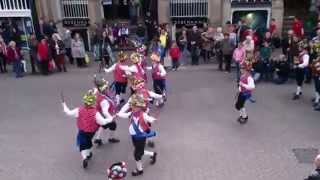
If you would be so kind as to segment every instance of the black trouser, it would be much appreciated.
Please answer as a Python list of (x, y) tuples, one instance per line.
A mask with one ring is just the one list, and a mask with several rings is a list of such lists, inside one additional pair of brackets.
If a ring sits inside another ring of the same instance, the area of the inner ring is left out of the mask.
[(235, 107), (238, 111), (243, 108), (247, 99), (246, 95), (244, 93), (240, 92), (238, 95), (237, 101), (235, 105)]
[(312, 71), (310, 67), (307, 67), (306, 70), (305, 74), (306, 76), (306, 82), (309, 82), (309, 84), (312, 80)]
[(219, 70), (223, 70), (223, 54), (221, 50), (219, 49), (216, 50), (217, 55), (217, 59), (219, 66)]
[(104, 130), (105, 129), (109, 129), (111, 131), (115, 131), (117, 129), (117, 125), (115, 121), (112, 121), (112, 122), (105, 124), (107, 125), (102, 126)]
[(132, 140), (134, 147), (134, 157), (136, 161), (140, 161), (141, 160), (143, 155), (144, 155), (144, 151), (146, 143), (146, 138), (141, 139), (137, 139), (133, 137), (132, 136)]
[(0, 72), (3, 72), (1, 73), (6, 72), (7, 72), (6, 63), (6, 59), (3, 53), (0, 53)]
[(80, 67), (84, 67), (85, 65), (85, 58), (75, 58), (77, 63), (77, 66)]
[(224, 55), (225, 66), (225, 70), (229, 72), (230, 72), (231, 68), (231, 65), (232, 55)]
[(179, 65), (179, 63), (178, 59), (172, 59), (172, 69), (178, 69)]
[(78, 133), (77, 142), (78, 140), (79, 150), (80, 152), (84, 150), (91, 149), (93, 145), (92, 142), (92, 140), (95, 134), (94, 132), (90, 133), (92, 132), (87, 132), (79, 131)]
[(110, 66), (110, 58), (107, 54), (106, 56), (103, 56), (103, 60), (104, 64), (108, 67)]
[(313, 77), (314, 81), (315, 91), (319, 93), (320, 93), (320, 76), (315, 76)]
[(297, 68), (295, 69), (296, 77), (296, 81), (298, 86), (302, 86), (303, 84), (303, 83), (305, 76), (305, 69), (303, 68)]
[(48, 67), (49, 65), (49, 60), (42, 60), (40, 66), (41, 64), (41, 71), (43, 75), (48, 75), (49, 71)]
[(127, 93), (126, 92), (127, 82), (115, 82), (115, 88), (117, 96), (118, 95)]
[(191, 55), (192, 61), (192, 65), (199, 65), (199, 61), (198, 52), (199, 51), (198, 48), (199, 47), (193, 46), (191, 48)]
[(32, 74), (36, 73), (36, 66), (37, 60), (35, 55), (31, 52), (29, 53), (31, 53), (30, 58), (30, 62), (32, 70)]
[(74, 60), (72, 56), (72, 53), (71, 48), (66, 48), (66, 56), (68, 57), (70, 64), (74, 64)]
[(204, 62), (208, 62), (210, 59), (211, 51), (209, 50), (203, 50), (203, 54)]

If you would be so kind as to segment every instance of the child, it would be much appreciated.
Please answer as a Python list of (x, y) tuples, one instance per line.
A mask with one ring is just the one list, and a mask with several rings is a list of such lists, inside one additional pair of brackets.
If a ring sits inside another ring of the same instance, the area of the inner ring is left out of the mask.
[(248, 116), (245, 109), (245, 102), (251, 98), (252, 92), (255, 88), (254, 80), (253, 79), (251, 75), (251, 70), (252, 68), (250, 63), (248, 62), (244, 62), (241, 66), (241, 75), (239, 85), (239, 91), (237, 101), (235, 105), (235, 108), (239, 111), (240, 115), (239, 119), (238, 117), (238, 122), (241, 124), (245, 124), (248, 120)]
[(169, 53), (171, 57), (172, 61), (172, 69), (176, 71), (177, 69), (178, 71), (179, 64), (179, 60), (181, 53), (179, 47), (178, 47), (176, 42), (173, 42), (173, 43), (170, 49)]
[(279, 57), (279, 58), (275, 63), (275, 68), (276, 76), (274, 80), (274, 83), (279, 85), (284, 83), (287, 82), (290, 71), (290, 66), (285, 55), (283, 54), (282, 53)]
[(263, 67), (262, 72), (262, 76), (265, 80), (269, 80), (271, 79), (270, 74), (271, 69), (270, 68), (270, 64), (269, 60), (271, 56), (272, 50), (268, 42), (266, 40), (263, 44), (263, 45), (260, 50), (260, 55), (262, 62), (263, 66), (261, 67)]

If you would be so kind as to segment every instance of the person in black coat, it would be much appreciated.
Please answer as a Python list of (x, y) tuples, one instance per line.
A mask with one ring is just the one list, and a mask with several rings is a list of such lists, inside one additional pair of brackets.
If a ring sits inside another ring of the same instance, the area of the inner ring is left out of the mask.
[(188, 48), (191, 53), (192, 63), (192, 65), (199, 65), (199, 57), (200, 51), (201, 39), (201, 35), (199, 31), (198, 30), (197, 26), (194, 26), (191, 33), (189, 34), (188, 38), (188, 42), (189, 48)]
[(282, 84), (286, 83), (289, 77), (290, 70), (290, 66), (285, 56), (286, 55), (280, 55), (279, 59), (274, 62), (274, 67), (276, 75), (276, 78), (274, 79), (274, 83), (279, 85)]

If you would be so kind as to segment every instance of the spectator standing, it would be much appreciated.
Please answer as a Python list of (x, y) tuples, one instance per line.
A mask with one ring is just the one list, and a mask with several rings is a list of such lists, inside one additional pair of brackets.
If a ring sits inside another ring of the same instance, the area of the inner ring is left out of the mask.
[(243, 65), (243, 61), (244, 62), (246, 57), (246, 53), (243, 43), (239, 43), (237, 48), (234, 50), (233, 55), (233, 60), (234, 60), (236, 64), (237, 82), (239, 82), (240, 78), (240, 67), (242, 63)]
[(212, 49), (214, 45), (214, 29), (211, 27), (209, 27), (206, 32), (204, 32), (201, 34), (203, 42), (202, 46), (203, 50), (203, 52), (204, 62), (208, 62), (210, 59), (210, 55), (212, 51)]
[[(230, 73), (231, 69), (231, 62), (234, 48), (235, 48), (233, 44), (230, 40), (229, 38), (229, 34), (227, 33), (225, 33), (224, 36), (224, 40), (222, 41), (221, 48), (223, 56), (223, 57), (225, 64), (225, 71), (229, 73)], [(220, 61), (219, 64), (219, 69), (221, 68), (222, 70), (222, 61)]]
[(29, 46), (30, 46), (30, 62), (32, 70), (32, 74), (36, 74), (37, 72), (36, 68), (37, 66), (38, 60), (37, 56), (38, 48), (38, 43), (39, 43), (37, 39), (35, 34), (33, 34), (32, 36), (31, 34)]
[(263, 45), (260, 50), (260, 57), (262, 61), (263, 68), (262, 71), (262, 77), (266, 79), (264, 80), (271, 80), (272, 78), (272, 72), (270, 60), (271, 55), (272, 51), (272, 50), (268, 42), (264, 42)]
[(172, 60), (172, 69), (176, 71), (178, 70), (179, 64), (180, 55), (181, 55), (180, 49), (177, 44), (176, 42), (173, 42), (169, 52), (170, 55)]
[(70, 63), (70, 64), (74, 64), (74, 60), (72, 56), (71, 49), (71, 43), (72, 39), (71, 32), (69, 29), (66, 29), (64, 33), (63, 40), (65, 47), (66, 52), (66, 56), (67, 56)]
[(100, 55), (101, 54), (104, 65), (108, 67), (110, 66), (110, 61), (111, 57), (110, 57), (111, 55), (109, 54), (109, 50), (111, 46), (111, 42), (106, 31), (104, 31), (102, 35), (101, 51)]
[(7, 61), (6, 63), (7, 59), (6, 57), (7, 55), (7, 47), (1, 35), (0, 37), (0, 72), (2, 73), (6, 73), (7, 71), (7, 66), (6, 68)]
[(7, 50), (7, 57), (8, 61), (13, 63), (13, 71), (15, 72), (16, 76), (16, 78), (20, 78), (23, 77), (23, 65), (21, 61), (22, 59), (21, 51), (20, 51), (19, 47), (17, 47), (15, 42), (13, 41), (11, 41)]
[(80, 36), (80, 34), (76, 33), (74, 38), (71, 43), (71, 47), (72, 53), (73, 58), (75, 59), (78, 67), (85, 67), (85, 49), (83, 41)]
[(168, 33), (165, 29), (161, 29), (160, 32), (160, 36), (159, 38), (160, 42), (160, 46), (161, 50), (160, 57), (161, 63), (163, 64), (165, 56), (166, 56), (166, 50), (167, 44), (169, 40)]
[(293, 27), (292, 25), (292, 30), (293, 30), (295, 35), (299, 38), (302, 38), (304, 34), (303, 23), (298, 17), (295, 17), (294, 20)]
[(190, 36), (188, 38), (189, 47), (189, 51), (191, 52), (192, 63), (190, 64), (195, 65), (199, 65), (199, 61), (200, 47), (201, 35), (199, 31), (198, 30), (197, 26), (193, 26), (192, 31), (190, 34)]
[(65, 55), (66, 53), (65, 46), (59, 34), (55, 33), (52, 36), (53, 41), (54, 45), (53, 56), (55, 60), (56, 64), (57, 67), (59, 72), (62, 72), (62, 69), (65, 72), (67, 72), (67, 70), (65, 62)]
[(49, 73), (49, 69), (50, 53), (49, 46), (47, 41), (44, 37), (38, 45), (38, 59), (40, 63), (41, 71), (43, 75), (48, 75)]
[(304, 180), (319, 180), (320, 178), (320, 154), (315, 158), (314, 162), (316, 169)]
[(276, 21), (273, 17), (270, 23), (269, 32), (270, 32), (272, 37), (274, 36), (277, 31), (277, 28)]
[(246, 60), (252, 63), (254, 60), (254, 53), (255, 47), (254, 40), (251, 38), (253, 37), (248, 35), (246, 38), (246, 40), (242, 43), (244, 43), (244, 47), (246, 51)]
[(220, 27), (218, 27), (215, 34), (214, 38), (215, 42), (215, 45), (214, 46), (218, 62), (219, 62), (219, 70), (222, 71), (223, 57), (222, 48), (221, 50), (222, 46), (222, 41), (224, 40), (224, 36), (222, 32), (222, 28)]
[(144, 44), (145, 40), (145, 31), (146, 33), (145, 27), (142, 27), (144, 26), (140, 23), (139, 22), (136, 34), (137, 36), (137, 40), (138, 38), (139, 43)]

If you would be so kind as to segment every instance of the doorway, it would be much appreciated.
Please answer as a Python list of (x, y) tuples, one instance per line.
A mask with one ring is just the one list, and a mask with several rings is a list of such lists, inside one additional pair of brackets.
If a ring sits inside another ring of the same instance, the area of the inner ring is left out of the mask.
[(106, 20), (121, 19), (128, 19), (130, 18), (129, 9), (129, 1), (131, 0), (109, 0), (109, 3), (103, 4), (103, 6), (104, 16)]
[(309, 10), (311, 3), (311, 1), (309, 0), (284, 0), (284, 5), (285, 15), (288, 16), (299, 16), (307, 15), (309, 14)]

